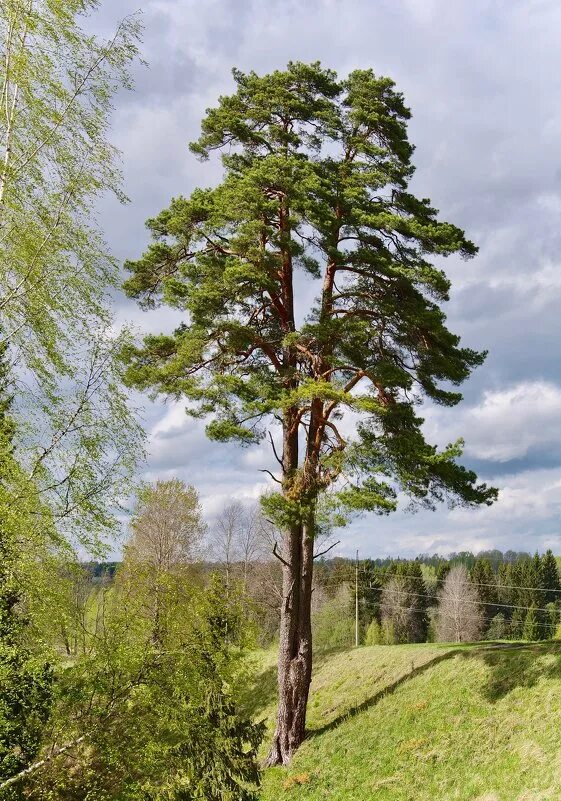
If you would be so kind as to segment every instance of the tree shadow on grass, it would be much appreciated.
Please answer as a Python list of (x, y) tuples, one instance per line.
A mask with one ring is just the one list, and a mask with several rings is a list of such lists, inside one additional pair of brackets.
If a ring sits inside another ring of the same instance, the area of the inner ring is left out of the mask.
[(273, 703), (276, 697), (277, 683), (277, 669), (276, 665), (271, 665), (251, 678), (248, 685), (245, 689), (241, 700), (241, 704), (245, 713), (253, 719), (257, 716)]
[[(487, 681), (481, 690), (482, 697), (492, 703), (499, 701), (518, 687), (532, 687), (541, 679), (561, 678), (561, 643), (544, 642), (542, 643), (511, 643), (493, 644), (468, 651), (461, 652), (462, 657), (467, 659), (480, 658), (490, 669)], [(553, 660), (545, 662), (539, 658), (552, 655)]]
[[(481, 691), (484, 698), (491, 702), (496, 702), (518, 686), (531, 687), (541, 678), (561, 678), (561, 643), (507, 643), (463, 644), (450, 649), (404, 674), (372, 695), (361, 703), (347, 710), (325, 725), (310, 730), (307, 734), (307, 738), (311, 739), (337, 728), (343, 722), (373, 707), (383, 698), (399, 689), (402, 685), (443, 662), (456, 657), (483, 660), (491, 669), (488, 680)], [(540, 663), (539, 658), (550, 654), (556, 658), (548, 664)]]
[(348, 709), (329, 722), (319, 727), (309, 730), (306, 735), (307, 739), (311, 739), (327, 732), (333, 730), (346, 721), (376, 705), (381, 699), (397, 690), (402, 685), (406, 682), (420, 675), (429, 669), (442, 662), (450, 659), (461, 653), (460, 649), (452, 648), (434, 657), (434, 658), (410, 670), (382, 688), (359, 704)]
[[(374, 706), (386, 696), (398, 690), (402, 685), (445, 661), (457, 657), (482, 660), (490, 669), (487, 681), (481, 689), (482, 696), (491, 703), (497, 702), (518, 687), (532, 687), (542, 678), (561, 678), (561, 643), (547, 642), (543, 643), (495, 643), (460, 645), (449, 649), (402, 675), (357, 705), (346, 710), (324, 725), (311, 729), (307, 733), (308, 740), (335, 729), (342, 723)], [(254, 717), (275, 703), (277, 691), (277, 666), (273, 665), (261, 671), (251, 681), (242, 703), (247, 714)], [(313, 666), (318, 667), (332, 655), (333, 651), (315, 653)], [(554, 658), (547, 663), (539, 658), (549, 655)]]

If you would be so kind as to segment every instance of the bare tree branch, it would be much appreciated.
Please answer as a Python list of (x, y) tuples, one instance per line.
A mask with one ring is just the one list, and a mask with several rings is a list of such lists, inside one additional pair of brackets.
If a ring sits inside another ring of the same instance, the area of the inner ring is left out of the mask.
[(278, 551), (278, 544), (279, 543), (275, 542), (272, 553), (282, 564), (289, 568), (291, 567), (290, 563), (289, 563), (283, 559), (283, 558)]
[(316, 559), (326, 554), (327, 553), (339, 544), (340, 544), (340, 541), (336, 541), (326, 549), (316, 554), (314, 554), (313, 559)]
[(268, 431), (268, 434), (275, 459), (282, 468), (283, 464), (282, 460), (278, 455), (274, 441), (272, 435), (270, 431)]
[(260, 469), (260, 472), (263, 472), (268, 474), (276, 483), (281, 484), (282, 484), (282, 481), (275, 476), (272, 472), (267, 469)]

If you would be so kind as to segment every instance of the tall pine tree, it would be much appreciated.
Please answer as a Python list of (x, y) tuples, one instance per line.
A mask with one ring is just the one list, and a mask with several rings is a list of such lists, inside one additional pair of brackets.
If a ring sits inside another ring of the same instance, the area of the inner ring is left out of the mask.
[[(459, 337), (449, 331), (440, 304), (448, 299), (449, 281), (430, 259), (456, 253), (469, 259), (477, 250), (458, 227), (439, 220), (430, 203), (411, 194), (407, 186), (414, 171), (406, 128), (410, 113), (390, 79), (377, 77), (371, 70), (356, 70), (343, 80), (318, 64), (290, 63), (285, 71), (262, 76), (235, 71), (236, 91), (206, 113), (200, 138), (191, 149), (205, 160), (214, 151), (221, 153), (225, 177), (215, 189), (196, 189), (188, 199), (180, 197), (147, 224), (155, 240), (141, 259), (128, 263), (127, 293), (148, 307), (162, 302), (185, 311), (185, 322), (173, 334), (147, 337), (143, 346), (127, 350), (131, 385), (188, 401), (188, 413), (209, 419), (207, 432), (213, 439), (256, 443), (278, 424), (280, 433), (276, 446), (280, 491), (269, 493), (265, 507), (284, 533), (279, 555), (283, 572), (278, 681), (279, 701), (277, 724), (268, 762), (287, 763), (304, 738), (312, 655), (310, 611), (315, 538), (320, 510), (326, 507), (340, 518), (358, 511), (389, 512), (396, 508), (399, 490), (429, 507), (444, 499), (471, 505), (492, 502), (496, 493), (458, 464), (461, 442), (439, 451), (425, 440), (416, 406), (422, 396), (451, 407), (462, 399), (456, 389), (483, 360), (485, 355), (460, 346)], [(340, 423), (349, 412), (359, 419), (351, 439)], [(307, 300), (312, 280), (317, 291), (314, 301)]]
[(498, 594), (496, 584), (496, 578), (490, 563), (487, 559), (478, 558), (470, 571), (470, 578), (476, 588), (482, 604), (483, 613), (486, 620), (490, 620), (495, 617), (499, 610), (498, 603)]

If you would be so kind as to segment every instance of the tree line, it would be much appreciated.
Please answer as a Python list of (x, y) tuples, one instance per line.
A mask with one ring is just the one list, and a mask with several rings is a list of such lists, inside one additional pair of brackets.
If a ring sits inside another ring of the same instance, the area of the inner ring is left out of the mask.
[[(476, 554), (469, 552), (453, 553), (446, 557), (421, 555), (413, 560), (385, 558), (356, 561), (344, 557), (322, 558), (316, 565), (313, 588), (312, 625), (314, 649), (349, 647), (355, 644), (355, 593), (358, 586), (358, 616), (359, 642), (363, 644), (389, 644), (432, 641), (521, 640), (551, 639), (561, 633), (561, 589), (558, 562), (550, 550), (532, 557), (525, 552), (495, 550)], [(258, 506), (236, 501), (225, 505), (212, 527), (201, 535), (196, 568), (202, 576), (221, 573), (226, 587), (234, 588), (245, 605), (246, 620), (251, 622), (256, 645), (267, 647), (278, 639), (282, 590), (282, 572), (273, 552), (279, 533), (261, 514)], [(112, 574), (115, 563), (97, 563), (88, 567), (92, 577)]]
[[(487, 552), (452, 554), (447, 558), (419, 556), (414, 560), (361, 560), (358, 571), (359, 627), (362, 641), (368, 644), (434, 641), (459, 642), (500, 639), (527, 640), (551, 639), (560, 633), (561, 587), (557, 560), (549, 549), (545, 554), (531, 556), (524, 552), (492, 552), (492, 562)], [(327, 619), (325, 642), (327, 647), (348, 646), (354, 642), (355, 608), (354, 597), (357, 566), (353, 560), (338, 558), (320, 563), (316, 572), (318, 587), (325, 597), (324, 612), (319, 607), (319, 614)]]

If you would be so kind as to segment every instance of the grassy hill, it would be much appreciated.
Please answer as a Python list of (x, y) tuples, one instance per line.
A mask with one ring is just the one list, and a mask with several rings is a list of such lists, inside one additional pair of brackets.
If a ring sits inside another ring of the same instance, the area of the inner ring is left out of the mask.
[[(454, 646), (428, 645), (368, 647), (317, 657), (309, 710), (309, 736), (288, 769), (278, 768), (265, 771), (262, 795), (263, 801), (317, 801), (327, 799), (350, 801), (532, 801), (561, 799), (561, 643)], [(257, 666), (257, 680), (246, 702), (257, 716), (273, 721), (275, 680), (274, 655), (270, 654)]]

